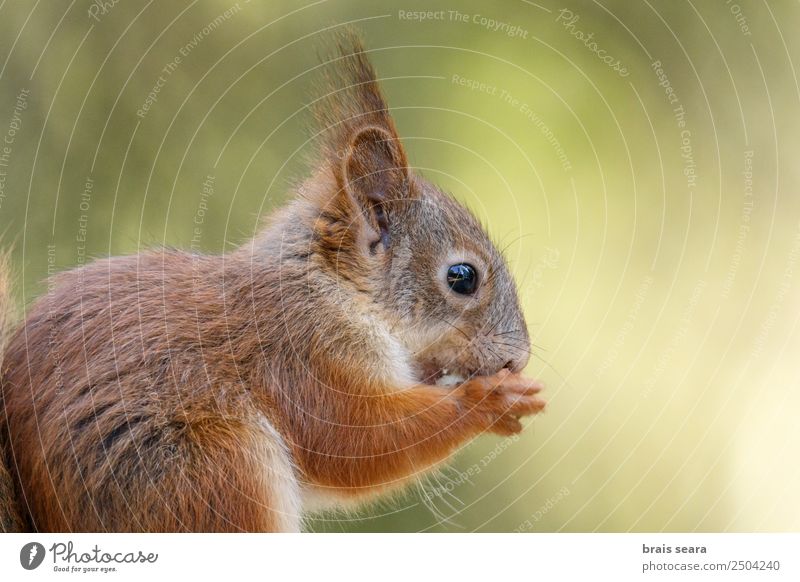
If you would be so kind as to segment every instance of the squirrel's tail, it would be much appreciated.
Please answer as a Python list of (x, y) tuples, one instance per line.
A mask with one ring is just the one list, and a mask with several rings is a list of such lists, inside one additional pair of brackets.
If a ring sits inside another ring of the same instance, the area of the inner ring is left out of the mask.
[(0, 532), (20, 532), (25, 530), (18, 507), (14, 480), (9, 468), (8, 461), (9, 449), (7, 445), (7, 435), (5, 419), (5, 410), (2, 386), (3, 357), (5, 350), (5, 346), (12, 323), (13, 315), (13, 302), (11, 294), (11, 283), (9, 273), (9, 256), (7, 252), (0, 252)]

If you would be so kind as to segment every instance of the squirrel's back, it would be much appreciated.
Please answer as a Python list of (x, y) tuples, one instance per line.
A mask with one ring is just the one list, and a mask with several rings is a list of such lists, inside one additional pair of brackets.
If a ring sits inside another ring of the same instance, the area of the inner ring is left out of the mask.
[[(221, 259), (165, 250), (103, 260), (56, 276), (46, 294), (33, 305), (24, 324), (9, 337), (3, 365), (4, 429), (8, 459), (18, 477), (17, 490), (33, 493), (18, 496), (17, 507), (27, 507), (33, 528), (44, 531), (85, 530), (169, 531), (221, 529), (211, 520), (204, 526), (201, 515), (214, 513), (214, 503), (225, 504), (225, 500), (204, 500), (212, 507), (192, 509), (192, 484), (204, 478), (206, 464), (215, 451), (242, 466), (262, 464), (257, 456), (282, 453), (275, 431), (256, 405), (243, 377), (249, 355), (230, 352), (245, 349), (235, 337), (242, 324), (234, 310), (222, 317), (224, 278), (219, 275)], [(2, 505), (15, 509), (11, 481), (0, 472), (0, 511), (5, 511), (6, 529), (21, 527), (22, 522)], [(153, 511), (161, 522), (137, 523), (151, 506), (174, 504), (174, 520), (164, 520), (163, 511)], [(180, 483), (166, 473), (178, 460), (184, 464)], [(260, 497), (250, 481), (238, 485), (243, 494)], [(251, 530), (264, 529), (263, 523), (253, 523)], [(198, 521), (186, 521), (194, 513)]]

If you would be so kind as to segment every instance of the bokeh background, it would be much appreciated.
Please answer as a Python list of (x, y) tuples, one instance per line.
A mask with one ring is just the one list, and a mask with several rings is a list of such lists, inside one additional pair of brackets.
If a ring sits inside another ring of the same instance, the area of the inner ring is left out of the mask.
[[(799, 530), (800, 280), (800, 92), (795, 65), (800, 63), (800, 6), (795, 2), (670, 0), (533, 2), (320, 0), (312, 2), (221, 0), (61, 2), (2, 0), (0, 9), (0, 232), (12, 255), (20, 313), (46, 288), (46, 275), (101, 257), (165, 244), (223, 254), (249, 238), (263, 216), (286, 200), (288, 183), (306, 172), (308, 104), (320, 72), (318, 51), (347, 22), (362, 30), (413, 164), (477, 212), (506, 251), (518, 281), (536, 349), (528, 372), (546, 380), (549, 410), (516, 439), (485, 436), (466, 447), (449, 467), (405, 495), (357, 511), (316, 516), (307, 526), (314, 531), (776, 531)], [(424, 21), (409, 15), (415, 11), (437, 11)], [(211, 176), (213, 195), (202, 189)]]

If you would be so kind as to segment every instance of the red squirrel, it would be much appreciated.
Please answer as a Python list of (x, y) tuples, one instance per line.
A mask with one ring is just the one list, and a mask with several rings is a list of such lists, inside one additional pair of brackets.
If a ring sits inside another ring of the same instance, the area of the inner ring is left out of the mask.
[(359, 37), (349, 33), (340, 40), (327, 91), (314, 103), (320, 146), (313, 173), (253, 239), (222, 257), (164, 249), (102, 260), (58, 274), (18, 328), (8, 335), (2, 361), (3, 412), (0, 421), (5, 463), (0, 466), (0, 523), (5, 530), (146, 532), (301, 531), (304, 512), (364, 501), (408, 483), (447, 458), (457, 448), (485, 431), (507, 436), (521, 431), (520, 418), (543, 410), (539, 383), (519, 375), (528, 362), (530, 344), (515, 285), (503, 258), (474, 216), (453, 198), (412, 171)]

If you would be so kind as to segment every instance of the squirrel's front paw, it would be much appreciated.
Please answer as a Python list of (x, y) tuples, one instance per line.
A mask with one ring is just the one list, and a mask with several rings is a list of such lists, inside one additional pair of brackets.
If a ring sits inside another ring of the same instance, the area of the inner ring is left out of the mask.
[(459, 396), (466, 415), (475, 418), (483, 428), (502, 435), (516, 434), (522, 430), (521, 417), (537, 413), (544, 409), (546, 402), (536, 396), (543, 387), (540, 382), (512, 373), (507, 370), (503, 370), (492, 376), (483, 376), (472, 378), (459, 387)]

